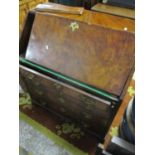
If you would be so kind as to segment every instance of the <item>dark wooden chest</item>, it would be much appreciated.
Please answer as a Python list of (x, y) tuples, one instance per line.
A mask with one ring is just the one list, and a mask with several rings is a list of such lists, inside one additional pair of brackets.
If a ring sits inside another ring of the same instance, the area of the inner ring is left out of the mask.
[[(134, 35), (133, 33), (106, 28), (100, 24), (95, 24), (90, 22), (91, 20), (87, 20), (83, 17), (76, 17), (72, 16), (72, 18), (61, 15), (43, 13), (32, 11), (28, 15), (20, 41), (20, 76), (35, 103), (37, 103), (42, 106), (63, 116), (75, 121), (83, 127), (99, 137), (102, 138), (108, 129), (115, 114), (118, 108), (131, 76), (134, 68)], [(90, 12), (89, 18), (91, 18), (92, 12)]]

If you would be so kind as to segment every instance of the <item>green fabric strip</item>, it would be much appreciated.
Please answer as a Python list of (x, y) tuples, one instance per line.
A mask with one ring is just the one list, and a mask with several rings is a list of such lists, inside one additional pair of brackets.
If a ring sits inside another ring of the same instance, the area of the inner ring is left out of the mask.
[(88, 90), (96, 93), (104, 97), (106, 97), (115, 101), (118, 101), (118, 99), (112, 95), (103, 91), (101, 91), (92, 87), (89, 86), (83, 83), (68, 77), (56, 72), (51, 70), (52, 69), (48, 69), (39, 65), (33, 63), (21, 57), (20, 58), (20, 62), (34, 67), (40, 70), (42, 70), (53, 75), (58, 77), (73, 84), (77, 85), (84, 88)]
[(62, 138), (58, 136), (54, 133), (37, 122), (26, 115), (24, 113), (20, 112), (20, 119), (21, 119), (26, 122), (32, 126), (40, 132), (46, 136), (50, 139), (52, 140), (58, 145), (64, 148), (70, 152), (75, 155), (88, 155), (88, 153), (86, 153), (74, 146)]

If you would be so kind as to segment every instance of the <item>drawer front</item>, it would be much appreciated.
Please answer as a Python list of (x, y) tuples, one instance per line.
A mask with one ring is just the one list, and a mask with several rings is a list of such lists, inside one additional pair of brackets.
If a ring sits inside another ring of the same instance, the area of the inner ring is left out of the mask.
[(20, 66), (20, 76), (23, 80), (33, 100), (37, 102), (41, 105), (66, 117), (70, 118), (83, 126), (83, 127), (88, 129), (93, 132), (99, 136), (104, 136), (110, 125), (113, 118), (114, 112), (115, 110), (109, 104), (110, 102), (106, 103), (106, 101), (102, 100), (87, 93), (78, 89), (63, 83), (59, 81), (47, 76), (22, 66)]

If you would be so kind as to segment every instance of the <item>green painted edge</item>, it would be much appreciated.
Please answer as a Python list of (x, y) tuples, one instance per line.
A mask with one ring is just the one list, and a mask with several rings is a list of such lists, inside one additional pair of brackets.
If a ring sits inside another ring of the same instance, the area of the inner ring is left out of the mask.
[(54, 140), (54, 141), (57, 145), (61, 146), (67, 150), (75, 155), (88, 155), (88, 153), (86, 153), (76, 147), (68, 142), (62, 138), (58, 136), (54, 133), (40, 124), (34, 120), (30, 118), (30, 117), (25, 114), (21, 112), (19, 114), (20, 119), (21, 119), (31, 125), (36, 129), (49, 138), (49, 139)]
[(113, 100), (118, 101), (118, 99), (113, 96), (112, 95), (108, 93), (103, 91), (103, 90), (101, 91), (92, 87), (89, 86), (81, 82), (70, 78), (54, 71), (50, 69), (48, 69), (39, 65), (33, 63), (29, 61), (24, 58), (21, 57), (19, 58), (20, 62), (27, 64), (36, 68), (44, 71), (60, 78), (67, 81), (77, 85), (81, 87), (85, 88), (89, 90), (105, 97), (109, 98)]

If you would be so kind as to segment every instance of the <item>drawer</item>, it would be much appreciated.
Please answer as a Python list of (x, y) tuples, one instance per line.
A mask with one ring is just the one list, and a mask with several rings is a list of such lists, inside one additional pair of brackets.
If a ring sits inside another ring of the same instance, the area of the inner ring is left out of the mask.
[(20, 66), (20, 77), (22, 77), (22, 80), (25, 84), (29, 93), (34, 101), (44, 107), (51, 111), (55, 111), (57, 113), (61, 114), (61, 115), (74, 121), (81, 125), (84, 128), (90, 131), (96, 135), (101, 138), (103, 138), (103, 137), (110, 126), (116, 110), (115, 109), (112, 105), (110, 101), (108, 101), (101, 99), (86, 92), (73, 87), (73, 86), (66, 84), (60, 81), (47, 76), (21, 65)]

